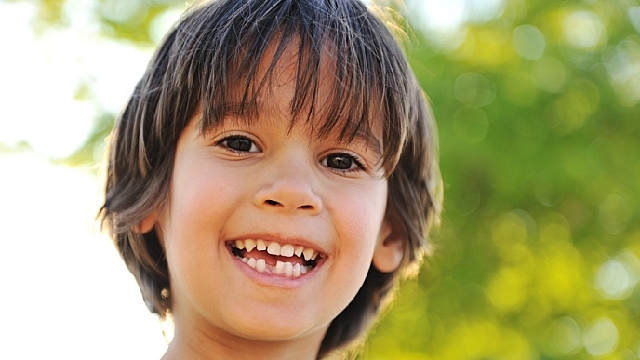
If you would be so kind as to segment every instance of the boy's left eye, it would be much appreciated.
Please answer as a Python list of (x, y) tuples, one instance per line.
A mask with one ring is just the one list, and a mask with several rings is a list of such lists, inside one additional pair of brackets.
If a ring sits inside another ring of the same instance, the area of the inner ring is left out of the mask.
[(348, 154), (342, 153), (338, 153), (334, 154), (331, 154), (322, 160), (322, 165), (331, 168), (339, 170), (350, 170), (356, 168), (361, 168), (363, 167), (359, 161), (353, 156)]

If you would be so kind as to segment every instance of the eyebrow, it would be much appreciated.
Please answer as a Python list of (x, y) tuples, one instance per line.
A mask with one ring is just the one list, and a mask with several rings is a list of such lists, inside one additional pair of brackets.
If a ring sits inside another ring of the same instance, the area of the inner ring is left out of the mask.
[(372, 151), (377, 158), (381, 160), (383, 153), (382, 145), (379, 139), (368, 129), (364, 129), (360, 128), (354, 135), (352, 139), (348, 139), (340, 140), (346, 143), (353, 141), (362, 142), (368, 150)]

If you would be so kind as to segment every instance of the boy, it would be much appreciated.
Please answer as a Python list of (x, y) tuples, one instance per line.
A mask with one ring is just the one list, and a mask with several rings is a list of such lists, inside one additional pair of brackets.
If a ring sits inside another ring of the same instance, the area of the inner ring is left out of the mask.
[(128, 267), (137, 280), (148, 308), (162, 318), (172, 315), (175, 334), (163, 359), (261, 358), (268, 359), (316, 359), (343, 348), (359, 338), (377, 314), (403, 268), (421, 261), (429, 225), (438, 218), (441, 201), (434, 126), (428, 105), (400, 49), (386, 28), (357, 0), (219, 0), (193, 10), (166, 36), (113, 130), (109, 151), (105, 200), (100, 216)]

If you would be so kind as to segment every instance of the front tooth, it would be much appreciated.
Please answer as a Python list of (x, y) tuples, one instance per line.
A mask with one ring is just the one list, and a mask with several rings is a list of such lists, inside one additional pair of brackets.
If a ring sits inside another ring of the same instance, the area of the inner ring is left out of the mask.
[(278, 243), (274, 242), (273, 242), (268, 246), (267, 251), (269, 254), (279, 256), (281, 251), (281, 247)]
[(256, 247), (256, 244), (255, 240), (251, 239), (248, 239), (244, 241), (247, 252), (249, 252), (254, 248)]
[(275, 267), (275, 273), (284, 273), (285, 263), (281, 261), (277, 261)]
[(253, 268), (256, 268), (256, 259), (254, 258), (249, 258), (247, 261), (247, 265), (248, 265)]
[(293, 267), (293, 276), (296, 277), (300, 276), (301, 272), (301, 265), (298, 263), (296, 263)]
[(267, 248), (265, 242), (262, 240), (258, 239), (256, 242), (256, 248), (261, 251), (265, 250)]
[(294, 253), (295, 249), (294, 248), (292, 245), (285, 245), (281, 247), (280, 251), (280, 255), (286, 257), (292, 257)]
[(289, 262), (285, 262), (284, 265), (284, 272), (287, 277), (291, 277), (293, 274), (293, 265)]
[(241, 240), (236, 240), (235, 243), (235, 247), (239, 249), (244, 249), (245, 247), (245, 245), (243, 241)]
[(305, 260), (311, 260), (313, 255), (315, 252), (315, 250), (311, 248), (305, 248), (303, 251), (303, 256)]
[(264, 271), (266, 267), (266, 263), (264, 259), (258, 259), (256, 262), (256, 270), (260, 272), (264, 272)]
[(295, 255), (297, 256), (301, 256), (302, 253), (304, 249), (304, 247), (300, 246), (299, 246), (295, 248)]

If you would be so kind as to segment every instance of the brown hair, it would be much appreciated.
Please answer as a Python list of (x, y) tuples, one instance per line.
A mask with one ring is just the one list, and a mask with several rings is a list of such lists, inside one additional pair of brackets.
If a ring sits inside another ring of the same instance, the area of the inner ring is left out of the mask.
[[(164, 251), (154, 231), (142, 235), (135, 230), (139, 223), (167, 200), (177, 143), (181, 133), (196, 111), (202, 111), (201, 131), (205, 131), (222, 121), (227, 111), (231, 89), (241, 94), (236, 111), (249, 115), (257, 111), (256, 100), (276, 71), (276, 64), (287, 46), (296, 46), (298, 52), (295, 93), (290, 108), (292, 120), (318, 118), (313, 116), (319, 82), (326, 86), (327, 79), (319, 79), (321, 62), (331, 61), (335, 77), (329, 80), (330, 98), (324, 100), (323, 123), (313, 125), (315, 135), (321, 138), (337, 127), (346, 142), (360, 131), (369, 129), (371, 118), (382, 119), (384, 148), (382, 163), (389, 185), (388, 208), (400, 222), (407, 240), (402, 266), (392, 273), (382, 273), (371, 266), (364, 284), (352, 302), (332, 321), (321, 346), (319, 357), (357, 338), (376, 315), (402, 269), (420, 260), (427, 246), (425, 238), (431, 224), (438, 219), (442, 202), (435, 127), (429, 106), (399, 46), (385, 26), (358, 0), (219, 0), (191, 10), (164, 39), (118, 120), (111, 136), (107, 160), (105, 201), (99, 215), (102, 225), (110, 234), (130, 272), (135, 276), (148, 309), (164, 318), (171, 309), (170, 300), (161, 297), (161, 290), (170, 284)], [(260, 61), (268, 63), (265, 75), (258, 79), (256, 74)], [(273, 54), (265, 55), (269, 45), (276, 49)]]

